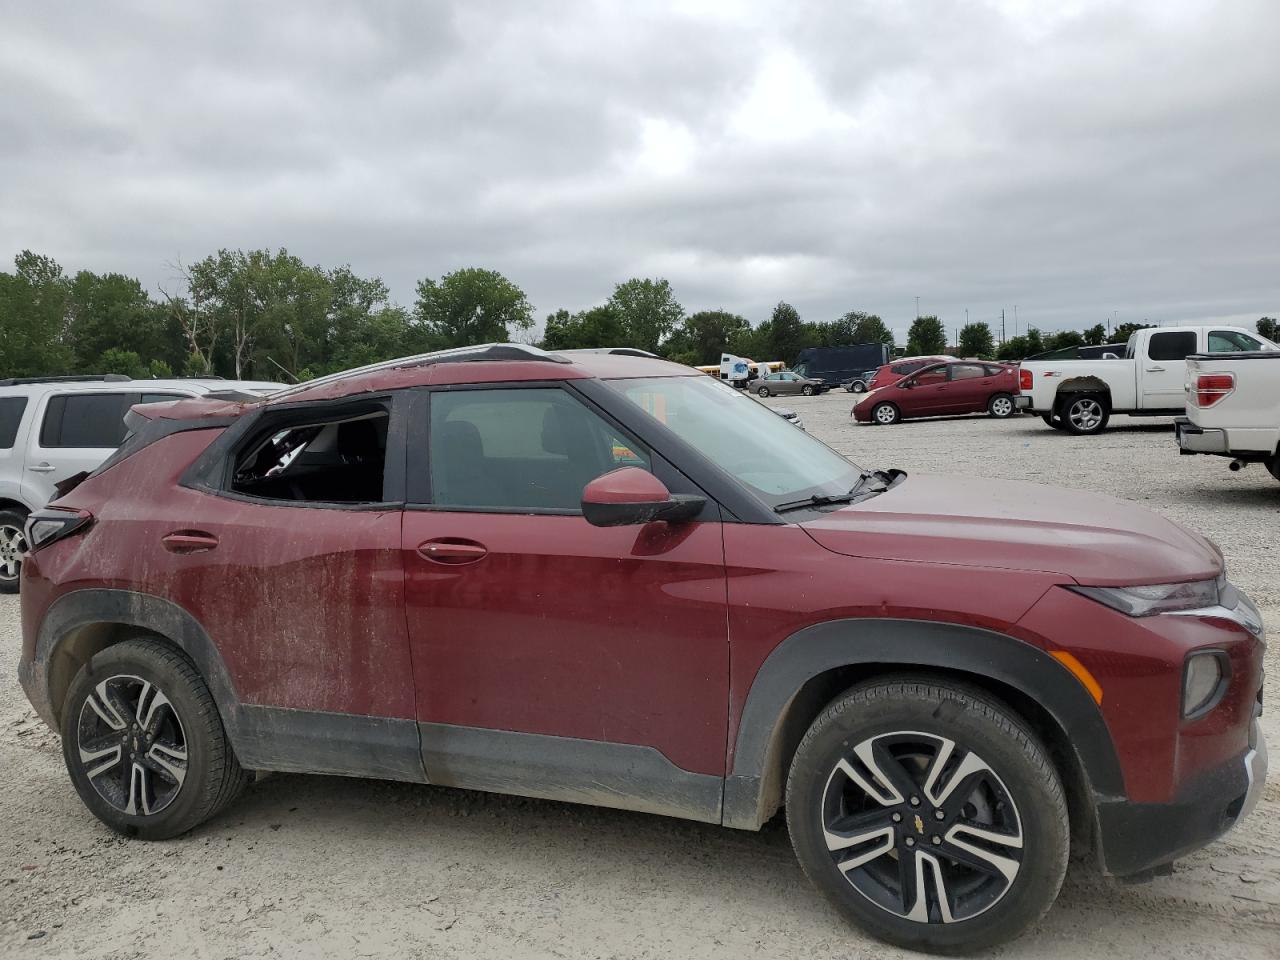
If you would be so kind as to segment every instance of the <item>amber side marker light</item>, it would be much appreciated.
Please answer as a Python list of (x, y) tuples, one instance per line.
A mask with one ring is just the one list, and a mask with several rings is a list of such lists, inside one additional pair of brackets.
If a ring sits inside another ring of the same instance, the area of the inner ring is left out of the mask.
[(1103, 699), (1103, 690), (1098, 682), (1081, 662), (1069, 652), (1061, 650), (1054, 650), (1049, 653), (1061, 663), (1082, 683), (1096, 703), (1100, 705)]

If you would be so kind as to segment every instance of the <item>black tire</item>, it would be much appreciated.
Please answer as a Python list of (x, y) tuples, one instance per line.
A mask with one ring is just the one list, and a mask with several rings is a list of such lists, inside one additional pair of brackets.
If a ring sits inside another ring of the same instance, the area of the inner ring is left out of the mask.
[(1001, 419), (1012, 417), (1017, 411), (1012, 396), (1006, 393), (998, 393), (989, 398), (987, 409), (989, 415), (994, 418)]
[(898, 407), (892, 403), (884, 402), (874, 406), (872, 410), (870, 419), (873, 424), (886, 425), (897, 424), (901, 419), (901, 413)]
[(25, 548), (25, 537), (24, 532), (27, 515), (19, 510), (2, 510), (0, 514), (0, 593), (11, 594), (19, 592), (21, 567), (20, 554)]
[(1040, 415), (1045, 424), (1056, 430), (1064, 430), (1065, 427), (1061, 419), (1055, 414), (1049, 413)]
[(1280, 480), (1280, 455), (1275, 455), (1266, 462), (1266, 466), (1268, 470), (1275, 479)]
[(861, 381), (855, 381), (850, 388), (850, 392), (857, 393), (862, 393), (866, 391), (866, 385)]
[[(851, 921), (878, 939), (910, 949), (952, 954), (981, 951), (1016, 937), (1045, 915), (1059, 893), (1069, 857), (1069, 822), (1063, 786), (1045, 748), (1012, 709), (976, 688), (942, 679), (887, 678), (852, 689), (830, 704), (812, 724), (793, 757), (786, 787), (787, 822), (797, 856), (809, 880)], [(873, 784), (880, 799), (845, 773), (842, 764)], [(934, 762), (942, 763), (937, 781), (928, 775)], [(991, 841), (999, 833), (1019, 843)], [(870, 838), (840, 845), (844, 841), (871, 833)], [(866, 765), (859, 757), (872, 756), (877, 766)]]
[(763, 398), (767, 398), (770, 394), (769, 389), (765, 386), (760, 386), (756, 391), (758, 395)]
[(1110, 408), (1108, 398), (1102, 393), (1079, 393), (1067, 395), (1058, 401), (1055, 411), (1067, 432), (1077, 435), (1094, 435), (1104, 431), (1109, 420)]
[(801, 391), (804, 396), (813, 396), (815, 392), (815, 388), (811, 385), (805, 385)]
[[(61, 728), (64, 760), (81, 800), (98, 819), (120, 834), (151, 840), (167, 839), (185, 833), (218, 813), (241, 793), (248, 781), (230, 746), (212, 695), (189, 659), (178, 649), (157, 640), (140, 638), (113, 644), (90, 659), (73, 678), (63, 709)], [(148, 732), (137, 721), (143, 711), (151, 726)], [(120, 746), (114, 763), (110, 762), (118, 734)]]

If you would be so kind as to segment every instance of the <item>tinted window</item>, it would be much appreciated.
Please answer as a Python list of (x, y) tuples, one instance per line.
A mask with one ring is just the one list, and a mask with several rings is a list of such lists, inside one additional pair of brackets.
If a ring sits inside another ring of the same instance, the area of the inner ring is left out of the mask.
[(41, 430), (40, 443), (42, 447), (101, 448), (115, 448), (123, 441), (126, 430), (123, 418), (127, 409), (125, 393), (78, 393), (53, 396), (49, 400)]
[(600, 475), (623, 466), (650, 467), (649, 453), (633, 440), (625, 437), (565, 390), (536, 388), (435, 392), (430, 399), (430, 435), (428, 455), (432, 503), (448, 507), (485, 507), (520, 512), (532, 510), (579, 511), (584, 486)]
[(149, 403), (168, 402), (184, 399), (188, 399), (186, 395), (169, 393), (150, 393), (144, 392), (136, 402), (143, 404)]
[(2, 397), (0, 401), (0, 449), (11, 449), (14, 443), (27, 402), (26, 397)]
[(987, 376), (987, 368), (976, 364), (954, 364), (950, 366), (951, 374), (951, 380), (957, 380), (979, 378)]
[(1258, 351), (1262, 349), (1262, 345), (1260, 341), (1246, 334), (1234, 331), (1220, 330), (1208, 333), (1208, 352), (1212, 353), (1229, 352), (1245, 352)]
[(1188, 356), (1196, 351), (1196, 334), (1192, 331), (1179, 332), (1157, 333), (1151, 336), (1149, 347), (1149, 359), (1160, 361), (1173, 361), (1184, 360)]

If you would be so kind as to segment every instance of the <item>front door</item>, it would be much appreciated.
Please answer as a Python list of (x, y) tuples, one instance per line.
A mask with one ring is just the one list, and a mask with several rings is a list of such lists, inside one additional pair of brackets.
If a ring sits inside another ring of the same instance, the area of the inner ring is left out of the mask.
[(605, 528), (592, 526), (580, 514), (582, 489), (593, 477), (625, 465), (653, 470), (674, 492), (698, 492), (635, 439), (568, 387), (539, 385), (436, 390), (420, 394), (409, 424), (409, 500), (402, 527), (407, 611), (425, 766), (431, 782), (717, 820), (725, 756), (728, 662), (724, 559), (720, 525), (712, 504), (706, 519), (677, 526), (663, 523)]
[(1153, 332), (1148, 344), (1148, 357), (1144, 360), (1139, 360), (1142, 391), (1142, 408), (1148, 410), (1181, 410), (1185, 405), (1186, 357), (1197, 351), (1197, 335), (1195, 331)]
[(902, 398), (900, 405), (904, 413), (913, 416), (932, 416), (944, 411), (947, 400), (948, 379), (946, 365), (923, 369), (906, 380), (912, 384), (911, 389), (902, 391)]

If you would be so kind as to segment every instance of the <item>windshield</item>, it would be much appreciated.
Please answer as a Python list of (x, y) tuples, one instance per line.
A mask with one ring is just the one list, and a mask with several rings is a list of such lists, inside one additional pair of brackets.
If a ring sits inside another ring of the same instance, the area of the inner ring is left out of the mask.
[(698, 450), (772, 506), (814, 495), (843, 496), (859, 481), (861, 471), (854, 464), (755, 399), (709, 376), (609, 380), (604, 382)]

